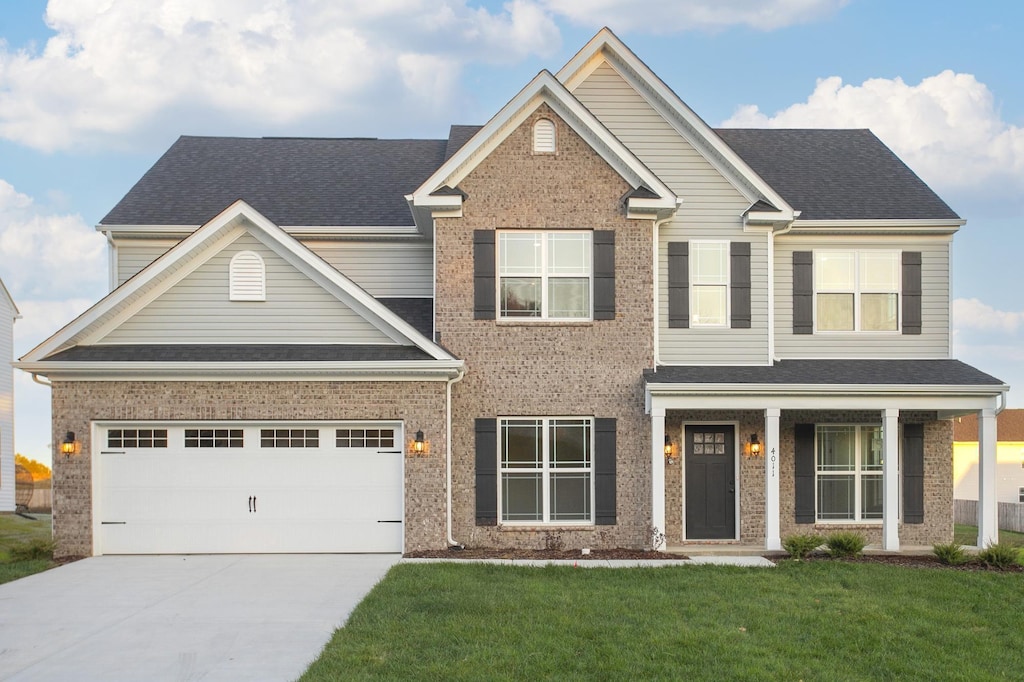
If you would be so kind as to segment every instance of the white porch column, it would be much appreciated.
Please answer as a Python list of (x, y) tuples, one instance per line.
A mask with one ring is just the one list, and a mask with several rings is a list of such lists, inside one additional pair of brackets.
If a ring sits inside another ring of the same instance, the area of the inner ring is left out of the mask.
[(779, 439), (780, 435), (780, 418), (781, 410), (777, 408), (766, 408), (765, 413), (765, 450), (764, 454), (765, 474), (765, 549), (769, 551), (781, 550), (780, 513)]
[[(665, 459), (664, 450), (665, 428), (665, 410), (661, 408), (651, 408), (651, 425), (652, 430), (651, 441), (651, 463), (652, 467), (651, 478), (652, 491), (651, 524), (659, 533), (666, 534), (665, 517)], [(667, 542), (663, 542), (657, 549), (664, 552), (667, 547)]]
[(983, 409), (978, 414), (979, 460), (978, 478), (979, 482), (978, 501), (978, 537), (977, 542), (979, 549), (998, 541), (998, 504), (996, 488), (997, 444), (997, 432), (995, 409)]
[(883, 411), (883, 503), (882, 548), (887, 551), (899, 551), (900, 545), (898, 528), (899, 510), (899, 433), (898, 424), (899, 410), (888, 408)]

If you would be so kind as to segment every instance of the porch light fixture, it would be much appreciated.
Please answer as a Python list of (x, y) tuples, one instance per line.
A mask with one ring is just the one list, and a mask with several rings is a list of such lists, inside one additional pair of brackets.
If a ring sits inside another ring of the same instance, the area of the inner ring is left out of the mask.
[(755, 434), (751, 434), (749, 442), (745, 448), (746, 454), (750, 457), (758, 457), (762, 456), (762, 447), (760, 442), (756, 433)]
[(670, 436), (666, 435), (664, 442), (664, 452), (666, 464), (675, 464), (679, 456), (675, 452), (674, 447), (671, 441)]
[(80, 450), (80, 445), (78, 441), (76, 441), (74, 432), (68, 431), (64, 440), (61, 444), (61, 452), (64, 454), (66, 459), (69, 459), (72, 455), (77, 454)]
[(427, 445), (424, 439), (424, 434), (422, 430), (418, 430), (415, 435), (412, 445), (412, 454), (419, 455), (425, 454)]

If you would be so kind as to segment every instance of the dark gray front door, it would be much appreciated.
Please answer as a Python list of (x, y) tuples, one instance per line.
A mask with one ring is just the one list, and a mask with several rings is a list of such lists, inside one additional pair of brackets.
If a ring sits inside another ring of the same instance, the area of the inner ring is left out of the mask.
[(735, 539), (735, 501), (736, 487), (735, 464), (735, 438), (733, 426), (718, 425), (714, 426), (688, 426), (685, 430), (685, 513), (686, 535), (687, 540), (712, 539)]

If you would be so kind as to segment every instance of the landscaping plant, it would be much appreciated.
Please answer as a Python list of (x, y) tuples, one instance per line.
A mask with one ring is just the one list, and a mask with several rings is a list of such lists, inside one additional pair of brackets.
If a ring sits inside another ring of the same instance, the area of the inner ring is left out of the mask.
[(1016, 547), (1006, 543), (992, 543), (978, 553), (978, 557), (979, 561), (992, 568), (1005, 569), (1018, 564), (1021, 558), (1020, 550)]
[(861, 535), (854, 532), (845, 531), (831, 534), (826, 539), (825, 543), (830, 555), (835, 558), (853, 558), (861, 555), (866, 543), (865, 538)]
[(822, 544), (822, 538), (815, 534), (794, 534), (783, 538), (782, 545), (791, 558), (798, 560), (805, 558)]
[(933, 552), (938, 559), (943, 564), (953, 566), (962, 565), (970, 561), (965, 548), (961, 545), (954, 542), (946, 544), (937, 544), (933, 545)]

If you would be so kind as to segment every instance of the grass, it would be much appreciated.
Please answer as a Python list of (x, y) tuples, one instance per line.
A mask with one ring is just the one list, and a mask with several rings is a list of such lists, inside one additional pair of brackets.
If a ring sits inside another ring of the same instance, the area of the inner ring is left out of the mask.
[[(970, 526), (957, 524), (954, 528), (954, 542), (966, 546), (976, 546), (978, 531), (976, 526)], [(1006, 543), (1020, 547), (1024, 547), (1024, 534), (1006, 530), (999, 530), (999, 542)]]
[(2, 514), (0, 518), (0, 584), (8, 582), (48, 569), (55, 565), (52, 559), (42, 558), (16, 561), (11, 558), (12, 550), (23, 549), (29, 546), (41, 546), (51, 541), (51, 515), (32, 514), (37, 520), (31, 520), (12, 514)]
[(301, 680), (576, 680), (673, 679), (766, 680), (1018, 679), (1024, 661), (1019, 636), (1024, 627), (1024, 581), (1020, 574), (981, 573), (836, 562), (786, 562), (771, 570), (712, 566), (659, 569), (576, 569), (565, 567), (532, 568), (445, 564), (396, 566), (354, 611), (346, 627), (338, 631)]

